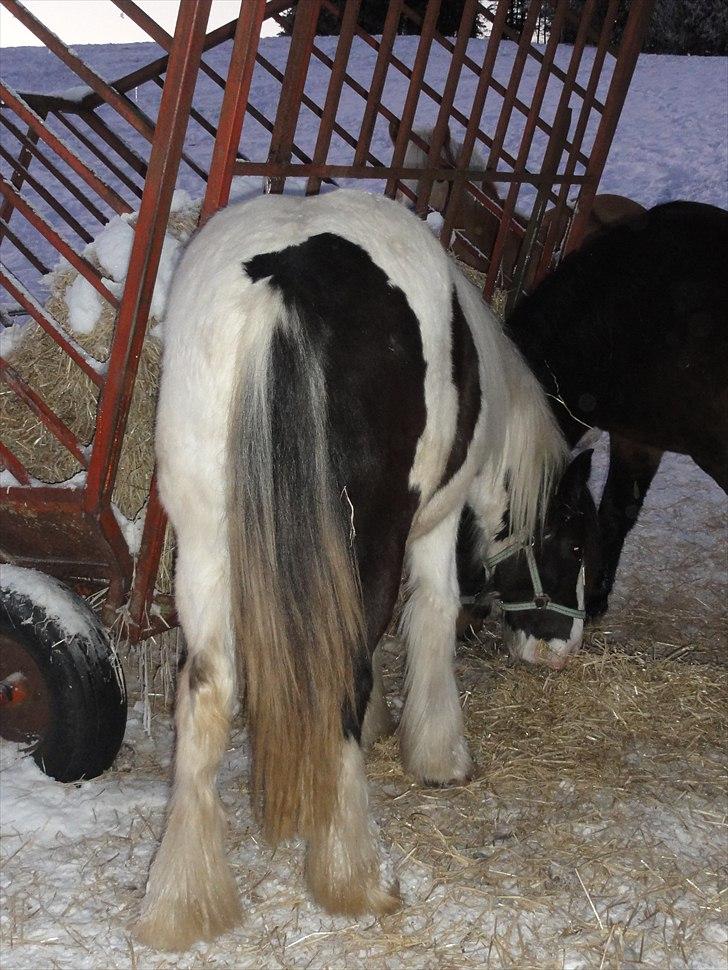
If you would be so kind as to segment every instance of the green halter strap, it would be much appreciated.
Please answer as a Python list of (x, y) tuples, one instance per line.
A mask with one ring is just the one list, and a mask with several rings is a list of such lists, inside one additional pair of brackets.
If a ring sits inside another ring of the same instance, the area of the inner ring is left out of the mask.
[[(531, 610), (547, 610), (576, 619), (585, 619), (586, 613), (583, 609), (569, 607), (552, 601), (544, 591), (534, 554), (532, 542), (518, 541), (485, 560), (485, 567), (491, 571), (499, 563), (523, 549), (524, 550), (534, 592), (534, 596), (532, 600), (524, 602), (508, 603), (500, 600), (501, 609), (507, 612), (517, 612)], [(580, 577), (583, 581), (584, 571), (583, 562), (580, 569)]]

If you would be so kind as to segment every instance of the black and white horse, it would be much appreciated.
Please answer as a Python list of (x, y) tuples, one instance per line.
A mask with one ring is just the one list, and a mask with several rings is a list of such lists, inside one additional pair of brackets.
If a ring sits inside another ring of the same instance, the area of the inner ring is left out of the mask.
[[(553, 503), (547, 526), (537, 538), (536, 558), (542, 575), (569, 588), (583, 559), (587, 559), (586, 613), (596, 617), (606, 611), (625, 538), (634, 525), (664, 450), (687, 454), (728, 493), (728, 212), (715, 207), (691, 202), (671, 202), (604, 229), (571, 255), (516, 307), (505, 328), (543, 387), (566, 440), (573, 447), (592, 426), (610, 432), (610, 465), (597, 516), (588, 492), (582, 490), (569, 501)], [(524, 556), (518, 553), (494, 565), (494, 582), (506, 603), (519, 600), (530, 587), (531, 579)], [(533, 632), (535, 623), (540, 637), (548, 639), (547, 614), (512, 612), (505, 615), (513, 639)], [(531, 636), (523, 651), (536, 660), (539, 648)], [(461, 563), (468, 558), (461, 543)]]
[(400, 726), (401, 754), (408, 771), (422, 783), (465, 781), (471, 768), (452, 662), (459, 602), (454, 543), (465, 500), (500, 531), (495, 553), (517, 535), (533, 535), (566, 462), (567, 449), (541, 388), (494, 318), (424, 224), (395, 202), (351, 190), (309, 199), (269, 195), (219, 212), (193, 239), (175, 275), (166, 322), (157, 432), (159, 488), (177, 538), (176, 601), (189, 652), (178, 685), (174, 784), (162, 843), (152, 867), (138, 933), (155, 946), (178, 949), (235, 925), (240, 915), (237, 890), (223, 852), (223, 814), (214, 786), (236, 696), (245, 694), (252, 755), (250, 789), (265, 835), (274, 842), (298, 832), (307, 842), (307, 881), (313, 897), (331, 913), (385, 913), (398, 906), (398, 891), (380, 876), (378, 841), (370, 825), (361, 748), (384, 730), (388, 714), (372, 655), (391, 619), (404, 569), (409, 593), (402, 624), (408, 652), (405, 702)]

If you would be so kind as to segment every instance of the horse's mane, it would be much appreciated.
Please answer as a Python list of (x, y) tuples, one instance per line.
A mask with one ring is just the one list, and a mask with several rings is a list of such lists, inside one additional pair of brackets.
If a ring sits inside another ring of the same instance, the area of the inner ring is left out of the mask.
[[(507, 488), (509, 507), (509, 532), (513, 535), (533, 535), (542, 524), (550, 496), (559, 480), (568, 458), (568, 447), (538, 379), (532, 372), (516, 345), (508, 338), (493, 313), (485, 313), (479, 292), (459, 274), (458, 294), (470, 319), (480, 320), (489, 328), (493, 351), (484, 357), (486, 387), (506, 387), (503, 399), (498, 398), (489, 402), (492, 418), (496, 419), (499, 408), (504, 432), (502, 446), (494, 450), (484, 469), (484, 480), (489, 482), (493, 495), (499, 494), (505, 484)], [(497, 367), (499, 373), (489, 376), (488, 371)]]

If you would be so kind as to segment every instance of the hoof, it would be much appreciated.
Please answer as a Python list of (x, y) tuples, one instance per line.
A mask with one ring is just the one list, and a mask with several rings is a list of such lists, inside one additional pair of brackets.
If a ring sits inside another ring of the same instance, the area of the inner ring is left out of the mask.
[(211, 909), (211, 900), (188, 899), (183, 901), (173, 898), (148, 907), (143, 912), (134, 929), (136, 939), (154, 949), (166, 951), (179, 951), (186, 950), (198, 941), (211, 941), (231, 930), (242, 921), (242, 909), (235, 889), (235, 898), (218, 896), (214, 901), (215, 908)]
[(435, 780), (428, 778), (422, 779), (420, 783), (422, 787), (438, 789), (443, 789), (453, 787), (459, 787), (467, 784), (472, 780), (473, 774), (471, 769), (464, 777), (452, 777), (445, 781)]
[(472, 764), (466, 741), (462, 734), (458, 734), (447, 744), (442, 737), (434, 738), (431, 745), (426, 744), (426, 739), (421, 736), (415, 744), (402, 733), (400, 740), (402, 762), (405, 768), (419, 783), (429, 787), (442, 787), (462, 785), (468, 782), (472, 775)]
[(355, 887), (351, 884), (344, 886), (332, 884), (325, 887), (319, 886), (311, 886), (315, 901), (330, 914), (357, 917), (368, 915), (380, 917), (392, 914), (401, 908), (402, 904), (398, 880), (387, 885), (373, 880), (367, 884)]

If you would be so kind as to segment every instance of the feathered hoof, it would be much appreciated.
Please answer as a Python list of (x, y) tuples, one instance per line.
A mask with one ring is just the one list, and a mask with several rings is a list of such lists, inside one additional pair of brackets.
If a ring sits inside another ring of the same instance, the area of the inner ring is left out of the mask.
[(358, 886), (350, 884), (343, 887), (335, 884), (312, 886), (309, 874), (309, 886), (316, 902), (330, 914), (354, 917), (367, 915), (382, 916), (389, 915), (401, 908), (402, 903), (398, 880), (386, 886), (378, 881)]
[(134, 929), (134, 935), (141, 942), (155, 949), (167, 951), (183, 951), (199, 941), (211, 941), (232, 929), (242, 921), (242, 910), (236, 887), (231, 875), (230, 884), (205, 894), (201, 891), (195, 896), (176, 892), (156, 898), (149, 903), (145, 900), (140, 918)]
[(222, 850), (222, 817), (218, 804), (211, 802), (202, 815), (202, 822), (195, 830), (195, 841), (185, 840), (185, 827), (176, 824), (180, 819), (173, 814), (167, 831), (151, 868), (140, 918), (133, 932), (140, 941), (156, 949), (178, 951), (186, 949), (199, 940), (212, 940), (242, 922), (242, 911), (235, 879)]
[(421, 784), (427, 787), (448, 787), (466, 784), (472, 778), (472, 763), (466, 741), (461, 737), (450, 745), (438, 744), (428, 748), (423, 742), (413, 746), (402, 743), (401, 751), (402, 761), (407, 771)]
[(363, 723), (361, 737), (361, 747), (367, 752), (377, 740), (391, 736), (397, 727), (385, 700), (381, 698), (377, 703), (368, 706)]

